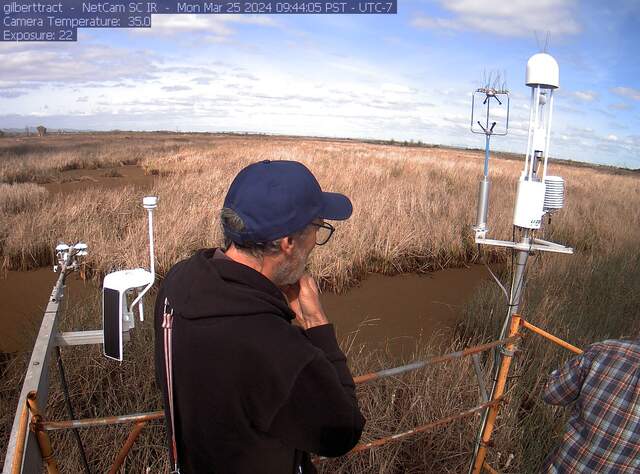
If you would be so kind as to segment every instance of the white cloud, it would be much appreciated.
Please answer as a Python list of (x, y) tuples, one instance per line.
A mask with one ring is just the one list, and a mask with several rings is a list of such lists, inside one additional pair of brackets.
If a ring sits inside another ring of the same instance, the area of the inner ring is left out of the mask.
[(618, 137), (617, 136), (613, 134), (609, 134), (607, 137), (607, 140), (612, 141), (618, 141)]
[(178, 15), (155, 15), (152, 20), (152, 28), (146, 28), (132, 29), (130, 33), (143, 36), (155, 36), (159, 37), (195, 34), (205, 34), (205, 41), (211, 43), (222, 43), (227, 42), (237, 33), (230, 24), (246, 24), (267, 27), (281, 27), (280, 23), (272, 18), (264, 15), (224, 15), (204, 14), (200, 15), (192, 14), (182, 14)]
[(640, 89), (619, 86), (611, 89), (611, 92), (622, 97), (630, 98), (634, 100), (640, 101)]
[(411, 24), (416, 27), (421, 28), (452, 30), (472, 30), (504, 36), (529, 37), (535, 31), (549, 31), (553, 38), (566, 35), (576, 34), (581, 31), (581, 26), (576, 20), (577, 2), (573, 0), (540, 0), (534, 3), (529, 0), (486, 0), (482, 1), (470, 0), (441, 0), (441, 6), (454, 16), (448, 18), (420, 16), (414, 19)]
[(594, 91), (586, 90), (588, 91), (575, 91), (571, 93), (572, 96), (581, 101), (587, 102), (591, 102), (597, 99), (598, 99), (598, 95), (599, 94)]
[(0, 75), (5, 83), (10, 82), (16, 87), (26, 87), (31, 89), (39, 84), (66, 83), (86, 83), (98, 80), (103, 84), (107, 81), (148, 78), (154, 71), (152, 60), (155, 55), (151, 53), (143, 54), (139, 51), (117, 48), (104, 44), (98, 47), (89, 43), (62, 44), (58, 43), (46, 44), (30, 43), (26, 45), (14, 48), (0, 47)]
[(424, 16), (419, 16), (411, 21), (411, 25), (418, 28), (437, 29), (464, 30), (466, 26), (457, 20), (442, 18), (435, 18)]
[(615, 110), (628, 110), (633, 108), (630, 104), (622, 102), (618, 102), (620, 103), (614, 103), (609, 105), (608, 108)]
[(191, 91), (191, 87), (180, 85), (172, 85), (168, 86), (164, 86), (163, 85), (162, 90), (169, 92)]
[(132, 30), (137, 33), (156, 36), (173, 35), (197, 32), (204, 32), (219, 36), (227, 36), (232, 34), (233, 30), (226, 25), (226, 22), (217, 16), (184, 14), (186, 15), (158, 15), (153, 17), (152, 29), (142, 29)]
[[(338, 54), (318, 43), (309, 45), (302, 39), (296, 39), (297, 50), (289, 51), (283, 37), (281, 55), (268, 56), (256, 51), (238, 51), (237, 46), (243, 39), (255, 45), (257, 34), (245, 39), (243, 24), (252, 23), (267, 27), (281, 27), (270, 18), (236, 17), (230, 20), (214, 16), (155, 16), (152, 30), (136, 30), (135, 34), (166, 35), (173, 46), (165, 49), (152, 37), (142, 45), (154, 43), (150, 54), (143, 54), (130, 48), (100, 43), (65, 45), (18, 45), (6, 58), (10, 60), (0, 65), (0, 97), (10, 115), (0, 116), (0, 125), (23, 126), (32, 122), (31, 116), (44, 117), (53, 128), (132, 129), (175, 129), (201, 131), (250, 131), (310, 135), (406, 139), (457, 145), (483, 146), (485, 138), (469, 133), (471, 78), (461, 72), (450, 78), (439, 78), (438, 61), (426, 75), (412, 64), (411, 70), (393, 66), (382, 56), (374, 58), (355, 50)], [(603, 117), (593, 118), (595, 108), (581, 105), (602, 99), (603, 93), (591, 84), (584, 84), (583, 90), (566, 93), (558, 103), (552, 138), (552, 156), (583, 159), (584, 144), (606, 143), (612, 151), (608, 155), (635, 156), (640, 148), (640, 141), (629, 141), (625, 131), (605, 126)], [(516, 90), (513, 95), (509, 135), (491, 142), (496, 149), (524, 152), (528, 127), (528, 97)], [(451, 18), (423, 19), (422, 27), (456, 30), (491, 31), (476, 26), (469, 17), (471, 10), (454, 10), (466, 2), (452, 1)], [(182, 43), (202, 45), (205, 41), (232, 42), (234, 46), (211, 49), (184, 47)], [(594, 128), (569, 131), (563, 124), (584, 123)], [(27, 98), (10, 99), (21, 91), (29, 91)], [(0, 44), (0, 61), (9, 49)], [(560, 110), (565, 103), (572, 103), (576, 108)], [(508, 22), (504, 12), (495, 21)], [(605, 161), (604, 153), (598, 153), (596, 159)], [(524, 26), (525, 18), (512, 21)], [(617, 140), (607, 137), (614, 132)], [(507, 29), (499, 34), (513, 34)], [(638, 128), (631, 122), (631, 131)], [(595, 137), (594, 129), (602, 134)]]

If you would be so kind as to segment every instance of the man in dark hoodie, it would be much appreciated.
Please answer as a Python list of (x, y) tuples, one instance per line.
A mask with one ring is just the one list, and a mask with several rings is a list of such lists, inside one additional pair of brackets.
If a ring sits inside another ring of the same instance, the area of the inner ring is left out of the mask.
[[(365, 421), (358, 408), (353, 379), (335, 337), (335, 333), (322, 308), (317, 287), (312, 277), (304, 272), (306, 261), (313, 248), (328, 241), (334, 228), (323, 219), (342, 220), (351, 217), (352, 205), (347, 196), (322, 191), (316, 179), (304, 165), (290, 161), (265, 161), (247, 166), (236, 177), (230, 187), (220, 216), (226, 243), (224, 249), (204, 249), (173, 266), (160, 286), (155, 309), (155, 333), (156, 376), (163, 393), (169, 438), (175, 428), (175, 445), (170, 441), (171, 468), (184, 474), (196, 473), (271, 474), (316, 472), (309, 455), (340, 456), (352, 449), (359, 440)], [(171, 398), (167, 389), (167, 379), (173, 387)], [(173, 408), (173, 422), (169, 413), (170, 401)]]

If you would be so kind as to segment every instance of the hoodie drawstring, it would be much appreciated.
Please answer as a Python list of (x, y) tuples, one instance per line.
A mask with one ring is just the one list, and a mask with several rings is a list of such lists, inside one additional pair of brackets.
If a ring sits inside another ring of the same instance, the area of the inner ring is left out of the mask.
[(173, 311), (168, 302), (168, 298), (165, 298), (164, 307), (164, 313), (162, 326), (164, 337), (165, 372), (168, 396), (170, 420), (171, 426), (171, 441), (170, 452), (174, 465), (171, 474), (180, 474), (178, 462), (175, 426), (174, 403), (173, 378), (172, 355), (172, 339), (173, 317)]

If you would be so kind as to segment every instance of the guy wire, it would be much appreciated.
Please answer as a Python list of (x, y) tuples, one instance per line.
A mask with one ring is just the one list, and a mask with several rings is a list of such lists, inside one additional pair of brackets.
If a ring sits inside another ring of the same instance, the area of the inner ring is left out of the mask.
[[(59, 346), (56, 346), (57, 363), (68, 414), (71, 420), (76, 419), (75, 412), (71, 400), (65, 373), (61, 351)], [(73, 431), (80, 454), (85, 474), (91, 474), (86, 454), (78, 429), (74, 427)], [(69, 296), (68, 289), (65, 284), (65, 314), (67, 314), (69, 305)]]
[(487, 262), (486, 258), (483, 258), (483, 255), (481, 251), (481, 247), (479, 243), (478, 245), (478, 252), (481, 257), (483, 264), (487, 269), (490, 274), (501, 289), (506, 298), (508, 304), (509, 297), (508, 293), (504, 285), (503, 284), (495, 274), (492, 270)]

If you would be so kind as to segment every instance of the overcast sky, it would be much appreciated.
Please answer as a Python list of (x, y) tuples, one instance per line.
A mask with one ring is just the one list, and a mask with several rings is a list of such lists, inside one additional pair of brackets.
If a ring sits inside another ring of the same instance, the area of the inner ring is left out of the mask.
[(197, 15), (154, 15), (151, 30), (113, 29), (80, 29), (77, 43), (0, 43), (0, 128), (44, 125), (51, 128), (206, 131), (239, 131), (406, 140), (461, 146), (484, 147), (483, 137), (469, 133), (471, 92), (482, 84), (484, 71), (502, 70), (513, 96), (510, 135), (492, 139), (496, 149), (524, 153), (530, 91), (524, 84), (525, 61), (539, 50), (534, 30), (542, 40), (550, 32), (549, 52), (559, 61), (561, 86), (555, 102), (551, 155), (560, 158), (640, 168), (640, 3), (636, 0), (589, 1), (555, 0), (451, 0), (445, 1), (399, 0), (398, 15), (267, 15), (263, 16)]

